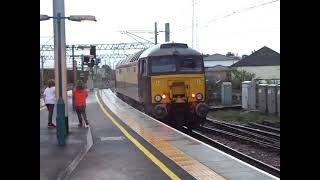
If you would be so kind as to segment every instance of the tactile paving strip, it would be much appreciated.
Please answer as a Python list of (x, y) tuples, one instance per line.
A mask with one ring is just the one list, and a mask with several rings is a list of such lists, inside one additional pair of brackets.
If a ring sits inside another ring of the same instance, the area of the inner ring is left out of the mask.
[(206, 180), (206, 179), (217, 180), (224, 180), (225, 178), (219, 175), (206, 166), (190, 157), (190, 156), (171, 145), (172, 144), (167, 141), (162, 139), (155, 135), (145, 128), (144, 128), (140, 125), (133, 119), (123, 113), (122, 114), (120, 111), (114, 112), (116, 115), (122, 119), (124, 123), (125, 123), (137, 133), (157, 149), (163, 154), (173, 161), (183, 169), (186, 171), (195, 178), (197, 179), (201, 179)]

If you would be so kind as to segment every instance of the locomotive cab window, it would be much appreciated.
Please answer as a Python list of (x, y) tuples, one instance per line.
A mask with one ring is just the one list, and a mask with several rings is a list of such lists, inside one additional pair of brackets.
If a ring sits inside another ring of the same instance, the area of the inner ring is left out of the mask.
[(156, 58), (151, 60), (151, 72), (154, 73), (171, 72), (175, 72), (176, 70), (176, 65), (174, 60), (173, 57), (159, 57), (161, 58)]
[(142, 76), (146, 76), (147, 74), (147, 64), (145, 59), (143, 59), (142, 61), (141, 59), (140, 66), (140, 72)]
[(178, 67), (179, 71), (183, 72), (188, 71), (202, 71), (203, 69), (203, 67), (201, 59), (197, 57), (184, 57), (186, 58), (181, 58), (178, 62)]

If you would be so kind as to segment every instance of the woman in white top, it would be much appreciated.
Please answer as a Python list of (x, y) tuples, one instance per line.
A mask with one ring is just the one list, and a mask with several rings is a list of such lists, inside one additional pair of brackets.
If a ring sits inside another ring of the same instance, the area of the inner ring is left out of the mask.
[(53, 128), (57, 127), (52, 123), (52, 119), (54, 108), (55, 100), (55, 81), (52, 79), (51, 78), (48, 82), (48, 86), (45, 90), (43, 96), (43, 98), (49, 112), (48, 117), (48, 128)]

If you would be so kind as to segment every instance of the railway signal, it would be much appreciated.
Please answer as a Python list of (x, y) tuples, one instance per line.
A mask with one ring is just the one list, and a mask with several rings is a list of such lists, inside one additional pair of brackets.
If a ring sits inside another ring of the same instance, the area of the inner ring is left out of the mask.
[(92, 58), (90, 61), (91, 62), (87, 64), (89, 65), (87, 66), (92, 67), (95, 65), (95, 59)]
[(86, 65), (88, 65), (90, 61), (90, 56), (84, 56), (83, 59), (84, 57), (83, 62), (83, 64)]
[(91, 44), (90, 49), (90, 56), (91, 54), (94, 58), (95, 60), (96, 56), (96, 46), (92, 46)]

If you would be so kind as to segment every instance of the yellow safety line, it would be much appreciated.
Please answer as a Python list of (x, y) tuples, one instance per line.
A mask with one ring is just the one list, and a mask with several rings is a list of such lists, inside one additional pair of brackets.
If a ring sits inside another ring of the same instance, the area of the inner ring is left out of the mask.
[(176, 180), (180, 180), (180, 178), (176, 175), (167, 167), (157, 158), (148, 150), (139, 142), (125, 130), (125, 128), (118, 123), (104, 108), (99, 99), (96, 93), (97, 104), (98, 103), (101, 109), (105, 114), (121, 131), (132, 143), (136, 146), (150, 159), (165, 173), (172, 179)]

